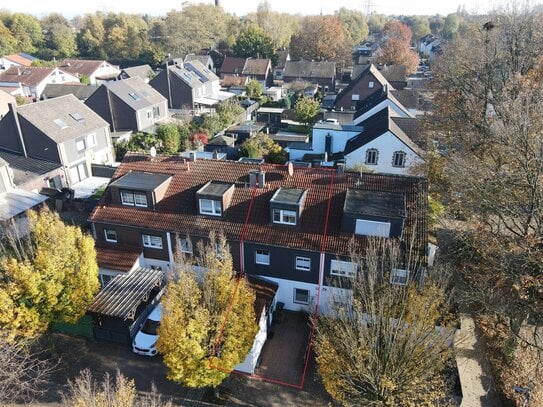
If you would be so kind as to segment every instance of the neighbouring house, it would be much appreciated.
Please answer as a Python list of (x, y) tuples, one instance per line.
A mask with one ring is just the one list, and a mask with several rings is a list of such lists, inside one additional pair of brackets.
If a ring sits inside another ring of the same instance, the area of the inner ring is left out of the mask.
[(41, 99), (43, 100), (50, 99), (71, 94), (75, 96), (78, 100), (84, 101), (92, 95), (99, 87), (95, 85), (86, 85), (78, 83), (69, 83), (67, 84), (47, 84), (41, 94)]
[(407, 67), (404, 65), (381, 65), (377, 67), (381, 73), (385, 78), (392, 86), (396, 90), (402, 90), (407, 87)]
[(58, 68), (40, 67), (31, 67), (12, 67), (1, 73), (0, 74), (0, 87), (18, 86), (19, 83), (22, 88), (24, 96), (36, 100), (40, 99), (42, 92), (47, 84), (79, 83), (79, 79), (67, 72)]
[(169, 65), (148, 83), (167, 99), (169, 108), (173, 109), (186, 110), (196, 113), (208, 111), (212, 111), (216, 105), (225, 100), (235, 96), (233, 93), (221, 91), (220, 88), (219, 78), (212, 72), (198, 61), (195, 60), (181, 64)]
[(75, 76), (79, 79), (85, 77), (89, 79), (91, 85), (99, 85), (104, 82), (116, 79), (121, 72), (118, 66), (116, 66), (104, 60), (94, 60), (72, 59), (65, 59), (57, 66), (62, 70)]
[(262, 123), (250, 121), (246, 121), (239, 124), (233, 125), (229, 127), (225, 130), (225, 135), (231, 136), (235, 138), (237, 144), (242, 144), (246, 140), (255, 136), (260, 132), (264, 131), (265, 125)]
[(137, 76), (132, 78), (104, 83), (84, 103), (110, 124), (110, 131), (115, 132), (130, 130), (134, 132), (152, 132), (156, 124), (168, 117), (167, 100), (141, 78)]
[(187, 54), (183, 60), (183, 62), (190, 62), (196, 60), (198, 61), (204, 66), (211, 71), (215, 73), (215, 64), (213, 58), (208, 54), (204, 55), (198, 54)]
[(220, 72), (221, 79), (231, 76), (245, 77), (251, 80), (258, 80), (263, 86), (265, 88), (271, 85), (273, 81), (272, 67), (270, 59), (239, 58), (237, 57), (226, 57), (223, 62)]
[(336, 62), (320, 61), (311, 61), (301, 60), (297, 61), (287, 60), (283, 72), (283, 81), (287, 83), (303, 81), (318, 85), (322, 89), (324, 93), (335, 90), (336, 72)]
[(363, 252), (371, 236), (398, 241), (403, 249), (398, 267), (391, 271), (391, 283), (405, 285), (409, 279), (417, 280), (423, 277), (427, 264), (428, 233), (427, 218), (428, 181), (424, 178), (402, 175), (350, 172), (313, 168), (307, 169), (256, 163), (215, 160), (187, 160), (177, 156), (156, 156), (128, 153), (118, 168), (105, 192), (99, 205), (95, 207), (89, 218), (98, 248), (105, 247), (118, 257), (130, 246), (130, 257), (144, 267), (171, 271), (175, 260), (173, 253), (180, 251), (189, 257), (198, 255), (198, 242), (207, 242), (211, 231), (222, 231), (228, 242), (236, 271), (271, 281), (277, 285), (275, 300), (282, 302), (287, 310), (311, 312), (320, 300), (320, 310), (324, 311), (339, 282), (346, 283), (360, 271), (349, 258), (350, 248)]
[(427, 34), (419, 39), (418, 44), (418, 49), (419, 53), (422, 57), (427, 58), (431, 57), (437, 52), (433, 49), (437, 48), (441, 45), (442, 41), (440, 38), (432, 34)]
[(91, 175), (91, 163), (104, 164), (112, 164), (114, 160), (110, 137), (109, 124), (73, 95), (64, 96), (21, 106), (10, 105), (10, 112), (0, 120), (0, 149), (17, 154), (61, 164), (65, 172), (65, 180), (67, 185), (72, 186)]
[(280, 126), (286, 109), (282, 108), (265, 107), (261, 107), (257, 110), (256, 121), (268, 125), (277, 127)]
[(14, 226), (14, 232), (20, 235), (26, 234), (27, 227), (26, 216), (26, 211), (35, 207), (41, 204), (49, 198), (36, 192), (29, 191), (24, 189), (18, 188), (14, 181), (13, 173), (8, 162), (0, 157), (0, 237), (4, 237), (5, 232), (8, 227)]
[(16, 54), (6, 55), (0, 58), (0, 72), (8, 69), (11, 67), (29, 67), (36, 58), (28, 54), (24, 53), (19, 53), (21, 54)]
[(123, 68), (117, 78), (119, 80), (131, 78), (138, 77), (142, 79), (147, 83), (155, 76), (155, 72), (153, 70), (147, 63), (143, 65)]
[(219, 135), (210, 139), (204, 148), (205, 151), (211, 153), (221, 153), (226, 154), (226, 158), (230, 160), (238, 158), (238, 149), (235, 145), (236, 143), (236, 139), (235, 135)]
[(356, 136), (348, 140), (343, 151), (345, 164), (349, 168), (362, 165), (371, 170), (380, 173), (409, 174), (411, 168), (422, 163), (423, 152), (407, 135), (397, 124), (393, 119), (393, 111), (389, 106), (358, 124), (363, 130)]
[(0, 83), (0, 90), (14, 97), (17, 96), (25, 97), (25, 94), (21, 83), (9, 82), (2, 82), (4, 83)]
[(276, 52), (277, 56), (277, 63), (274, 69), (273, 74), (274, 80), (283, 80), (283, 74), (285, 66), (288, 60), (289, 62), (290, 60), (290, 55), (288, 50), (280, 50)]
[(334, 102), (333, 107), (336, 110), (358, 110), (361, 103), (374, 93), (379, 92), (384, 88), (391, 90), (393, 89), (392, 85), (385, 78), (375, 65), (371, 64), (364, 69), (356, 76), (356, 68), (353, 72), (354, 79), (342, 90), (338, 94)]
[(378, 112), (356, 125), (351, 125), (328, 123), (318, 123), (313, 126), (311, 143), (302, 143), (296, 142), (288, 145), (289, 159), (296, 161), (304, 161), (326, 166), (343, 162), (349, 169), (361, 166), (375, 172), (393, 174), (409, 174), (411, 168), (421, 162), (422, 151), (392, 119), (396, 114), (390, 107), (386, 106)]
[(0, 119), (2, 118), (8, 113), (9, 109), (9, 104), (16, 104), (16, 100), (15, 97), (8, 93), (0, 89)]
[(221, 78), (220, 83), (222, 88), (226, 90), (239, 96), (242, 96), (246, 94), (246, 86), (250, 80), (248, 77), (242, 76), (226, 75)]
[(393, 94), (389, 87), (385, 86), (362, 101), (359, 101), (356, 112), (353, 117), (353, 124), (358, 125), (365, 120), (387, 107), (390, 108), (394, 115), (402, 117), (415, 117)]

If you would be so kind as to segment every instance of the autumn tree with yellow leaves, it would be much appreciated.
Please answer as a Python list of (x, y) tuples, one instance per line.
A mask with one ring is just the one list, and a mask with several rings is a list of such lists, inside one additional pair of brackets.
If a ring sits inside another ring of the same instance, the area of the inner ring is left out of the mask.
[[(162, 354), (168, 370), (168, 378), (189, 387), (217, 387), (230, 373), (237, 364), (241, 363), (250, 351), (258, 329), (254, 309), (255, 295), (243, 278), (237, 279), (233, 267), (232, 260), (224, 236), (216, 237), (212, 233), (208, 244), (198, 243), (197, 250), (198, 254), (192, 263), (189, 259), (179, 259), (174, 279), (168, 283), (162, 302), (164, 311), (162, 320), (159, 330), (158, 349)], [(204, 275), (198, 276), (193, 269), (192, 265), (197, 265)]]
[(318, 318), (316, 326), (315, 349), (317, 356), (318, 370), (328, 393), (342, 405), (401, 406), (436, 406), (449, 393), (442, 372), (450, 357), (449, 346), (452, 330), (435, 328), (439, 320), (442, 325), (446, 319), (448, 298), (444, 285), (445, 281), (427, 278), (422, 286), (413, 281), (403, 285), (391, 284), (391, 270), (397, 268), (415, 270), (414, 264), (402, 265), (399, 260), (401, 256), (398, 244), (382, 239), (370, 240), (363, 257), (353, 252), (352, 259), (358, 266), (358, 273), (346, 283), (339, 282), (331, 298), (330, 311)]
[(98, 271), (93, 237), (84, 235), (79, 227), (66, 225), (56, 213), (44, 209), (39, 212), (28, 211), (29, 233), (21, 237), (16, 230), (8, 230), (0, 247), (0, 331), (6, 331), (9, 338), (34, 337), (46, 330), (51, 322), (55, 321), (72, 323), (77, 321), (85, 312), (87, 306), (99, 288)]

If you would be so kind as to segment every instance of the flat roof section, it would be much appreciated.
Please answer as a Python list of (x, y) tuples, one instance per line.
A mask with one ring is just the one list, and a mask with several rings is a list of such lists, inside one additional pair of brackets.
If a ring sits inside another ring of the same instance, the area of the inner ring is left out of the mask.
[(234, 187), (234, 184), (217, 181), (210, 181), (198, 190), (197, 194), (205, 195), (209, 196), (218, 197), (222, 197), (229, 189)]
[(344, 206), (344, 212), (353, 214), (375, 216), (381, 217), (406, 218), (406, 199), (404, 194), (366, 190), (350, 189), (347, 191)]
[(135, 171), (131, 171), (122, 176), (111, 183), (110, 186), (114, 186), (120, 188), (134, 189), (146, 191), (152, 191), (173, 177), (169, 174), (153, 173)]
[(299, 205), (302, 201), (306, 191), (305, 189), (295, 188), (279, 188), (274, 195), (271, 200), (272, 202), (279, 203), (294, 204)]

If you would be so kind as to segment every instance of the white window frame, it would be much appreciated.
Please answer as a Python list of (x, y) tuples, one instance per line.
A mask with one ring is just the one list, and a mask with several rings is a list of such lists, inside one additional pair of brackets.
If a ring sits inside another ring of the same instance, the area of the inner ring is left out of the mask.
[(193, 250), (192, 241), (188, 238), (180, 238), (179, 241), (179, 248), (182, 253), (193, 255)]
[(295, 263), (295, 268), (296, 270), (305, 271), (310, 271), (311, 267), (311, 258), (300, 256), (296, 256)]
[[(396, 151), (393, 153), (392, 166), (395, 167), (400, 168), (404, 168), (406, 163), (407, 154), (403, 151)], [(401, 164), (397, 164), (396, 162), (398, 157), (402, 157), (401, 162)]]
[(351, 277), (349, 278), (355, 277), (357, 272), (358, 266), (356, 263), (351, 262), (332, 259), (330, 265), (330, 274), (334, 276), (347, 277)]
[[(310, 290), (301, 288), (294, 288), (293, 291), (293, 302), (297, 304), (300, 304), (309, 305), (310, 300), (311, 296)], [(297, 299), (297, 293), (298, 291), (302, 291), (307, 292), (307, 301), (302, 301)]]
[[(216, 216), (221, 216), (222, 214), (222, 205), (221, 201), (211, 199), (203, 198), (199, 198), (199, 206), (200, 214)], [(204, 211), (202, 205), (202, 201), (211, 202), (211, 211)]]
[(146, 207), (148, 206), (147, 201), (147, 195), (144, 193), (139, 192), (135, 192), (133, 193), (134, 199), (134, 205), (137, 207)]
[(85, 139), (86, 145), (89, 148), (95, 147), (97, 145), (96, 138), (96, 134), (94, 133), (90, 133), (92, 134), (88, 134)]
[(265, 265), (269, 265), (270, 263), (270, 252), (266, 250), (257, 249), (256, 251), (255, 249), (255, 262), (256, 264)]
[(369, 81), (368, 84), (368, 88), (372, 89), (373, 87), (374, 89), (374, 83), (373, 81)]
[(358, 94), (352, 94), (352, 99), (350, 100), (355, 101), (359, 101), (360, 99), (360, 95)]
[(392, 268), (390, 275), (390, 283), (394, 285), (405, 286), (407, 286), (409, 279), (409, 270), (405, 269)]
[[(116, 243), (118, 242), (117, 234), (116, 230), (110, 229), (104, 229), (104, 233), (105, 239), (107, 242)], [(115, 236), (115, 238), (108, 238), (108, 233), (113, 233)]]
[(78, 152), (84, 151), (86, 148), (85, 140), (83, 139), (76, 141), (76, 148)]
[[(378, 163), (379, 156), (379, 152), (378, 150), (374, 148), (369, 148), (371, 149), (366, 150), (365, 164), (368, 165), (377, 165)], [(375, 162), (371, 162), (369, 159), (371, 153), (372, 154), (375, 156)]]
[[(135, 206), (134, 196), (133, 193), (126, 191), (120, 191), (120, 195), (122, 205)], [(126, 199), (129, 198), (128, 200)]]
[[(297, 219), (297, 215), (296, 211), (281, 209), (273, 209), (272, 214), (273, 219), (273, 223), (291, 225), (296, 225)], [(292, 217), (290, 216), (294, 217), (294, 221), (292, 222), (285, 220), (288, 217)], [(279, 220), (276, 220), (276, 213), (280, 214), (279, 215)]]
[(142, 234), (142, 236), (143, 246), (148, 248), (159, 249), (163, 249), (163, 244), (162, 237), (160, 236)]

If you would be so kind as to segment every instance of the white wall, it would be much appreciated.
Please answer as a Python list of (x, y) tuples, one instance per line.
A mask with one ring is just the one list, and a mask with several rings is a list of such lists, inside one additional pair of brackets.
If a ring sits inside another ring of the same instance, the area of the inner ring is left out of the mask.
[(267, 324), (266, 309), (263, 309), (259, 322), (259, 330), (257, 333), (251, 350), (243, 362), (235, 366), (234, 370), (250, 374), (254, 374), (255, 369), (262, 349), (266, 341), (267, 337)]
[(117, 67), (110, 64), (104, 61), (102, 64), (89, 78), (91, 85), (95, 85), (107, 82), (102, 80), (98, 84), (97, 77), (108, 77), (113, 75), (118, 76), (120, 73), (120, 69)]
[[(398, 174), (409, 175), (409, 168), (416, 164), (421, 162), (420, 157), (399, 139), (389, 131), (353, 152), (345, 156), (346, 167), (351, 168), (359, 164), (366, 166), (370, 170), (380, 173)], [(402, 151), (406, 153), (406, 158), (405, 167), (392, 167), (393, 155), (395, 151)], [(367, 149), (378, 149), (378, 160), (377, 165), (369, 165), (365, 164), (366, 156)]]
[(329, 133), (332, 137), (332, 145), (331, 152), (335, 153), (344, 151), (347, 141), (358, 134), (363, 130), (361, 128), (357, 130), (343, 130), (340, 125), (335, 126), (331, 125), (330, 126), (321, 128), (317, 126), (313, 128), (312, 135), (311, 150), (300, 150), (289, 148), (289, 160), (295, 160), (302, 159), (305, 154), (321, 154), (325, 152), (326, 137)]

